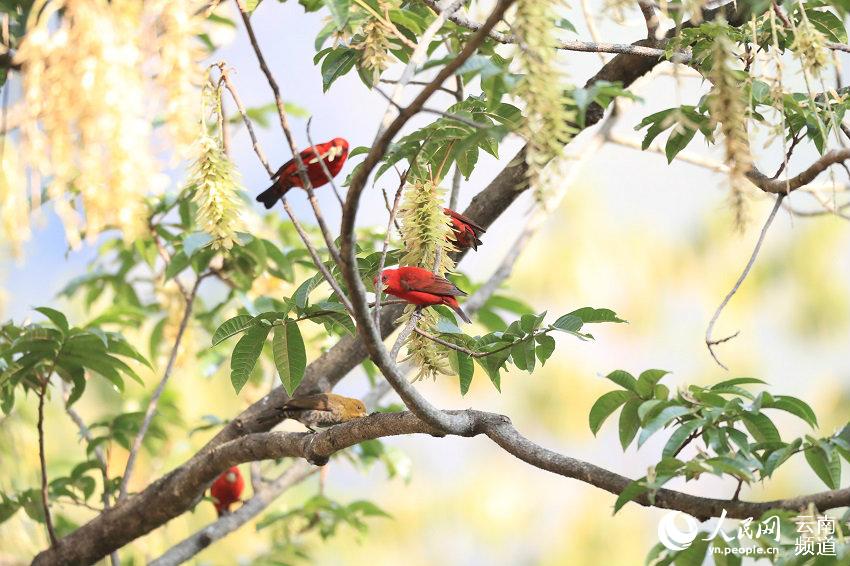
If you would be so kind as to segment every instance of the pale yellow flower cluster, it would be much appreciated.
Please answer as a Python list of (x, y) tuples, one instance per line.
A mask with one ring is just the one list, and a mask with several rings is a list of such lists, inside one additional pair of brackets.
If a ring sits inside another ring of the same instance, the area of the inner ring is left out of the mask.
[(519, 0), (516, 4), (516, 10), (512, 26), (520, 40), (517, 57), (523, 76), (518, 86), (518, 93), (525, 103), (525, 124), (522, 132), (527, 141), (526, 158), (528, 166), (528, 178), (537, 201), (544, 205), (549, 199), (547, 177), (543, 175), (543, 169), (553, 158), (557, 157), (574, 133), (575, 113), (571, 108), (563, 86), (559, 78), (562, 74), (556, 63), (556, 28), (552, 24), (558, 8), (564, 4), (559, 0)]
[(746, 108), (745, 100), (741, 97), (743, 90), (735, 73), (735, 57), (732, 42), (721, 34), (715, 40), (713, 52), (714, 63), (709, 75), (713, 87), (708, 100), (711, 117), (714, 123), (718, 125), (723, 136), (724, 148), (724, 161), (729, 168), (730, 198), (735, 213), (736, 225), (742, 229), (746, 221), (746, 192), (750, 185), (745, 174), (751, 169), (752, 161), (748, 140)]
[(19, 159), (17, 149), (5, 140), (0, 140), (5, 146), (0, 164), (0, 219), (0, 232), (11, 249), (12, 254), (16, 257), (20, 258), (22, 254), (22, 245), (30, 238), (30, 229), (28, 215), (24, 212), (29, 210), (28, 197), (25, 181)]
[[(450, 253), (455, 249), (450, 238), (452, 234), (450, 219), (443, 211), (444, 190), (432, 182), (417, 181), (406, 188), (399, 214), (404, 253), (399, 265), (408, 266), (417, 266), (432, 270), (436, 267), (437, 275), (443, 276), (455, 267)], [(406, 344), (408, 355), (405, 361), (409, 360), (419, 369), (413, 381), (427, 377), (435, 378), (437, 374), (453, 375), (446, 348), (418, 334), (412, 333)], [(434, 329), (439, 319), (438, 313), (432, 309), (424, 309), (417, 327), (434, 334)], [(415, 309), (409, 305), (400, 319), (401, 324), (406, 324)]]
[(244, 229), (238, 201), (238, 193), (240, 189), (240, 175), (224, 152), (219, 139), (206, 135), (199, 140), (197, 158), (192, 169), (192, 176), (189, 183), (195, 190), (193, 200), (198, 203), (197, 221), (200, 228), (213, 238), (213, 248), (230, 250), (237, 239), (237, 232)]
[[(15, 58), (22, 66), (23, 102), (25, 117), (21, 125), (20, 154), (26, 158), (18, 165), (32, 172), (33, 182), (29, 190), (18, 187), (7, 194), (31, 193), (34, 208), (40, 204), (40, 180), (47, 181), (47, 195), (64, 224), (70, 245), (76, 246), (107, 228), (118, 227), (129, 240), (145, 229), (144, 195), (163, 190), (167, 181), (155, 156), (158, 151), (152, 144), (154, 118), (164, 119), (179, 155), (189, 146), (196, 129), (202, 71), (198, 65), (202, 56), (196, 36), (204, 18), (198, 2), (114, 0), (40, 0), (34, 5), (27, 33)], [(27, 217), (28, 207), (16, 208), (17, 214)], [(0, 204), (5, 210), (10, 206), (4, 197)]]

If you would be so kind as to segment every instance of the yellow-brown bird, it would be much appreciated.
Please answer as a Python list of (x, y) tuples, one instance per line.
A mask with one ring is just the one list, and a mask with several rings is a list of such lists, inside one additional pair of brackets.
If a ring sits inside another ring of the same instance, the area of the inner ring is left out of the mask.
[(285, 418), (299, 421), (313, 432), (315, 427), (328, 427), (355, 419), (367, 416), (366, 407), (362, 401), (331, 393), (323, 393), (296, 397), (285, 403), (281, 410)]

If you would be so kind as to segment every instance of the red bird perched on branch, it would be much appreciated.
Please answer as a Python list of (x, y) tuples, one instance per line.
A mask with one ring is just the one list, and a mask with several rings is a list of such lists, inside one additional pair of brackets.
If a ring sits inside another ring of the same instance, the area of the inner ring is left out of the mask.
[(210, 491), (217, 513), (219, 517), (230, 512), (230, 505), (236, 502), (240, 501), (240, 497), (244, 488), (244, 480), (238, 467), (233, 466), (218, 476), (212, 485)]
[[(456, 296), (466, 296), (465, 292), (461, 290), (450, 281), (433, 273), (425, 268), (409, 266), (382, 271), (381, 278), (385, 292), (418, 306), (446, 305), (456, 312), (467, 324), (471, 322), (458, 303)], [(377, 286), (377, 276), (375, 282)]]
[[(323, 160), (332, 178), (340, 172), (347, 158), (349, 146), (347, 140), (340, 138), (335, 138), (330, 141), (304, 150), (300, 152), (301, 159), (306, 169), (306, 173), (312, 187), (317, 188), (328, 183), (331, 179), (326, 176), (319, 158)], [(256, 197), (257, 201), (263, 203), (266, 209), (271, 209), (277, 201), (292, 187), (303, 187), (302, 179), (298, 172), (298, 165), (294, 158), (286, 162), (273, 176), (274, 184)]]
[(450, 217), (453, 226), (454, 234), (454, 239), (457, 245), (458, 249), (463, 250), (471, 247), (475, 251), (477, 247), (482, 244), (480, 237), (486, 230), (466, 216), (448, 208), (444, 208), (444, 213)]

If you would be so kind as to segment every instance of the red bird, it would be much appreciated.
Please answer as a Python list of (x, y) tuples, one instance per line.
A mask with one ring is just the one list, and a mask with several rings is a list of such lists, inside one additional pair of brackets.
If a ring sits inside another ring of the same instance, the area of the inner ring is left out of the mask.
[[(317, 188), (328, 183), (330, 179), (325, 175), (319, 157), (323, 160), (331, 176), (335, 177), (341, 170), (348, 156), (349, 145), (346, 139), (340, 138), (335, 138), (331, 141), (300, 151), (300, 157), (306, 168), (307, 176), (313, 188)], [(256, 200), (263, 203), (266, 209), (271, 209), (277, 201), (292, 187), (304, 187), (299, 173), (296, 160), (293, 158), (286, 162), (273, 176), (274, 184), (269, 188), (257, 196)]]
[(471, 248), (477, 251), (477, 247), (482, 244), (480, 237), (486, 230), (466, 216), (448, 208), (444, 208), (444, 213), (450, 217), (453, 226), (455, 243), (460, 250)]
[(238, 467), (233, 466), (221, 474), (212, 484), (210, 491), (217, 513), (219, 517), (230, 512), (230, 505), (240, 500), (240, 497), (244, 488), (244, 480)]
[[(467, 294), (445, 278), (438, 276), (426, 269), (418, 267), (407, 266), (383, 271), (381, 277), (385, 292), (413, 304), (420, 306), (445, 305), (453, 310), (467, 323), (471, 322), (458, 303), (456, 297)], [(377, 276), (374, 281), (377, 285)]]

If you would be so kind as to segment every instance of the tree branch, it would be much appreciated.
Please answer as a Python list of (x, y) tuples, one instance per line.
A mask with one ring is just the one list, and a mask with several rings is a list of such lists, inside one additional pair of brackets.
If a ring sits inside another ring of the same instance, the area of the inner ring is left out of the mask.
[(749, 180), (763, 191), (774, 194), (785, 194), (805, 186), (810, 183), (821, 173), (834, 164), (842, 163), (850, 158), (850, 147), (828, 151), (806, 169), (795, 176), (785, 179), (772, 179), (754, 168), (746, 174)]
[[(125, 522), (136, 522), (153, 518), (163, 523), (180, 513), (176, 509), (191, 505), (198, 492), (228, 467), (255, 460), (295, 457), (318, 463), (325, 462), (337, 452), (367, 440), (401, 435), (420, 434), (442, 436), (444, 432), (425, 423), (409, 411), (397, 413), (380, 413), (335, 426), (315, 434), (296, 432), (274, 432), (250, 434), (211, 449), (203, 458), (193, 460), (166, 475), (172, 485), (165, 493), (173, 500), (174, 505), (151, 505), (159, 495), (145, 492), (138, 496), (145, 504), (145, 518), (140, 517), (136, 505), (123, 504), (110, 510), (117, 528)], [(506, 416), (473, 410), (445, 412), (472, 424), (462, 437), (485, 435), (507, 452), (530, 465), (555, 474), (580, 481), (617, 495), (632, 481), (628, 478), (590, 463), (568, 457), (535, 444), (520, 434)], [(799, 510), (813, 503), (822, 511), (850, 505), (850, 487), (798, 497), (762, 502), (752, 502), (700, 497), (668, 489), (658, 489), (652, 504), (646, 494), (633, 500), (641, 505), (681, 511), (702, 520), (720, 516), (725, 508), (727, 518), (744, 518), (758, 516), (771, 509)], [(90, 563), (93, 557), (88, 545), (69, 545), (61, 540), (59, 548), (37, 555), (33, 565)], [(62, 550), (62, 563), (57, 560), (57, 550)], [(91, 543), (102, 546), (106, 543), (101, 539)], [(161, 480), (151, 487), (164, 488)]]

